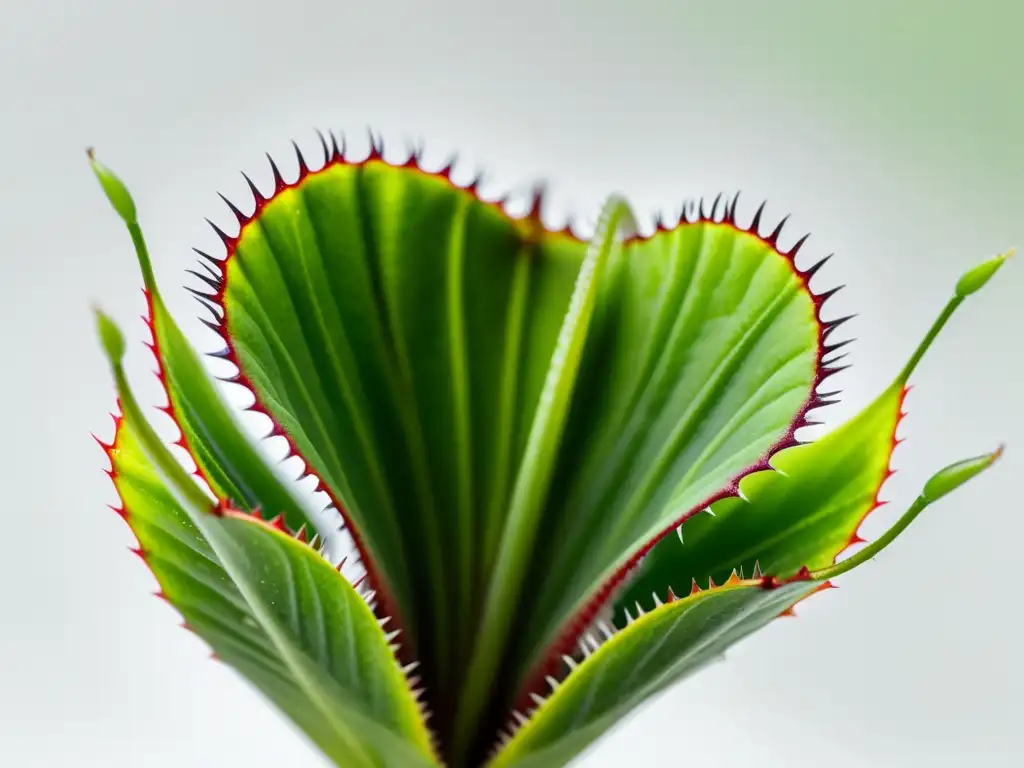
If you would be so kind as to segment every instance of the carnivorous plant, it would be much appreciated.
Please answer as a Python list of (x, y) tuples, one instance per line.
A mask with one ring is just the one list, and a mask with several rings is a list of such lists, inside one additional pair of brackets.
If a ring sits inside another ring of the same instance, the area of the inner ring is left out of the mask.
[[(589, 238), (542, 224), (540, 193), (522, 217), (452, 181), (450, 166), (427, 171), (416, 151), (403, 163), (386, 161), (378, 144), (361, 160), (325, 139), (323, 167), (311, 171), (298, 149), (298, 177), (287, 183), (272, 161), (275, 188), (264, 193), (254, 183), (246, 210), (229, 203), (239, 229), (223, 237), (224, 254), (199, 253), (197, 295), (238, 384), (316, 480), (317, 510), (267, 460), (166, 308), (132, 198), (119, 179), (90, 155), (93, 170), (131, 236), (144, 284), (151, 347), (190, 466), (170, 451), (144, 415), (124, 373), (125, 340), (111, 319), (97, 311), (98, 331), (116, 380), (119, 408), (113, 440), (104, 444), (124, 517), (164, 596), (220, 659), (245, 677), (337, 766), (545, 767), (566, 765), (633, 709), (884, 549), (922, 510), (995, 462), (997, 450), (938, 471), (894, 527), (874, 542), (848, 553), (888, 476), (907, 384), (921, 358), (958, 307), (989, 280), (1010, 254), (998, 255), (966, 272), (923, 341), (884, 390), (857, 415), (810, 443), (795, 433), (838, 394), (820, 392), (846, 342), (833, 338), (844, 318), (824, 320), (827, 293), (809, 288), (820, 265), (797, 268), (801, 240), (783, 250), (778, 227), (764, 235), (760, 209), (746, 225), (737, 218), (736, 200), (684, 205), (680, 219), (641, 233), (625, 200), (610, 196)], [(338, 564), (346, 540), (354, 554)]]

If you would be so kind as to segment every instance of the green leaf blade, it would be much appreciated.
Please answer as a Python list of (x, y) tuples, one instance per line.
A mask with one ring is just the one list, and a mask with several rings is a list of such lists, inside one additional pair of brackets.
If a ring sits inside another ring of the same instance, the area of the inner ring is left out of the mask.
[[(282, 514), (294, 529), (307, 524), (317, 527), (307, 512), (264, 461), (246, 437), (221, 398), (205, 369), (166, 307), (158, 288), (144, 236), (138, 222), (135, 204), (123, 181), (95, 159), (90, 149), (89, 156), (92, 167), (108, 198), (128, 229), (143, 278), (147, 309), (145, 320), (152, 335), (150, 346), (158, 366), (157, 374), (168, 398), (166, 411), (181, 431), (180, 443), (196, 463), (197, 471), (220, 499), (226, 499), (246, 510), (252, 510), (261, 504), (270, 515)], [(124, 344), (119, 330), (101, 312), (98, 317), (100, 335), (109, 357), (119, 361), (124, 352)], [(119, 338), (119, 345), (110, 345)]]
[[(902, 419), (909, 378), (964, 299), (963, 284), (987, 281), (1006, 258), (1005, 253), (969, 271), (958, 283), (956, 291), (894, 381), (855, 417), (812, 443), (789, 448), (775, 456), (771, 468), (746, 477), (740, 484), (740, 495), (711, 504), (710, 513), (697, 515), (682, 524), (680, 535), (667, 537), (654, 548), (617, 600), (614, 610), (615, 622), (623, 624), (623, 611), (638, 601), (649, 606), (651, 593), (669, 586), (677, 592), (686, 591), (694, 581), (702, 586), (710, 580), (720, 583), (736, 568), (748, 576), (758, 570), (786, 577), (805, 567), (815, 572), (830, 567), (852, 545), (863, 541), (857, 532), (867, 516), (881, 504), (880, 492), (884, 483), (893, 474), (892, 455), (900, 439), (896, 436)], [(987, 467), (988, 456), (949, 468), (933, 479), (929, 490), (937, 495)]]
[(521, 463), (513, 486), (505, 528), (486, 595), (480, 625), (481, 638), (474, 649), (461, 699), (456, 733), (466, 742), (456, 744), (457, 750), (468, 748), (476, 737), (471, 726), (484, 710), (491, 684), (508, 644), (510, 626), (525, 582), (524, 576), (542, 518), (544, 500), (548, 491), (577, 378), (590, 322), (598, 299), (601, 276), (611, 256), (623, 227), (635, 229), (632, 214), (624, 200), (613, 195), (604, 205), (595, 237), (579, 272), (546, 373)]
[[(549, 699), (535, 698), (537, 706), (528, 719), (513, 724), (514, 735), (499, 750), (491, 766), (549, 766), (564, 765), (642, 702), (702, 667), (734, 643), (767, 625), (775, 616), (790, 615), (794, 606), (818, 591), (832, 586), (830, 579), (854, 569), (878, 555), (894, 541), (926, 507), (991, 467), (1003, 453), (1001, 449), (947, 466), (930, 479), (921, 495), (884, 535), (864, 549), (835, 565), (813, 570), (803, 567), (790, 577), (764, 576), (744, 580), (734, 570), (722, 586), (711, 585), (704, 591), (695, 583), (688, 596), (679, 601), (672, 586), (655, 589), (652, 610), (646, 614), (638, 601), (634, 607), (622, 608), (626, 621), (618, 632), (602, 622), (579, 643), (585, 654), (580, 663), (566, 656), (569, 675), (561, 683), (549, 678), (553, 691)], [(593, 641), (593, 636), (602, 631), (609, 638), (603, 645)]]
[(862, 521), (879, 505), (879, 490), (890, 473), (890, 460), (904, 394), (903, 387), (891, 389), (847, 425), (810, 444), (786, 449), (775, 458), (774, 468), (751, 475), (740, 483), (741, 496), (729, 498), (711, 505), (711, 511), (697, 515), (682, 525), (679, 536), (671, 535), (654, 547), (633, 581), (617, 601), (616, 622), (622, 623), (622, 611), (638, 600), (648, 606), (652, 590), (670, 587), (679, 592), (688, 591), (693, 580), (705, 587), (709, 579), (720, 584), (736, 567), (749, 577), (755, 569), (788, 577), (805, 565), (812, 569), (831, 565), (837, 555), (851, 544)]
[(579, 401), (574, 402), (564, 450), (549, 503), (551, 529), (533, 581), (540, 585), (536, 611), (528, 619), (530, 645), (522, 663), (532, 667), (586, 624), (620, 580), (653, 543), (708, 504), (735, 493), (739, 479), (762, 468), (773, 454), (789, 445), (817, 398), (815, 389), (831, 372), (821, 363), (830, 326), (819, 319), (820, 306), (829, 294), (815, 296), (807, 284), (816, 267), (800, 272), (793, 262), (798, 246), (786, 253), (776, 247), (778, 231), (767, 238), (738, 226), (729, 208), (724, 221), (700, 218), (633, 242), (609, 269), (582, 369)]
[[(550, 361), (584, 261), (585, 243), (540, 227), (537, 209), (520, 221), (438, 174), (389, 165), (374, 154), (354, 164), (336, 154), (319, 170), (282, 185), (227, 242), (228, 256), (217, 302), (224, 311), (222, 330), (244, 382), (339, 503), (396, 605), (425, 664), (424, 676), (439, 701), (457, 702), (465, 675), (485, 690), (466, 660), (483, 654), (506, 671), (492, 698), (499, 708), (579, 616), (587, 613), (651, 543), (704, 503), (736, 491), (734, 482), (792, 439), (826, 374), (820, 306), (790, 254), (776, 248), (778, 231), (766, 238), (737, 226), (732, 207), (722, 221), (703, 216), (648, 238), (634, 238), (595, 275), (592, 317), (580, 339), (579, 384), (566, 391), (564, 435), (537, 465), (554, 468), (551, 482), (523, 482)], [(510, 558), (508, 527), (522, 505), (534, 510), (518, 555)], [(505, 649), (511, 610), (526, 630)], [(517, 610), (518, 583), (542, 584)], [(441, 713), (442, 730), (459, 730), (451, 713)], [(487, 598), (497, 583), (508, 604)], [(530, 530), (545, 531), (535, 553)], [(317, 262), (318, 276), (303, 265)]]
[[(367, 603), (335, 569), (307, 545), (260, 520), (235, 512), (225, 517), (205, 516), (201, 528), (164, 484), (146, 455), (129, 418), (118, 418), (114, 442), (107, 448), (113, 481), (123, 504), (121, 513), (139, 540), (139, 551), (161, 586), (161, 595), (182, 614), (188, 627), (210, 645), (220, 660), (237, 669), (340, 766), (435, 766), (431, 741), (419, 709), (379, 625)], [(225, 551), (234, 565), (230, 574), (221, 560)]]
[[(445, 760), (456, 768), (478, 764), (514, 699), (538, 690), (535, 683), (605, 608), (625, 620), (624, 604), (734, 575), (725, 589), (778, 594), (848, 571), (887, 546), (926, 506), (991, 465), (998, 452), (945, 468), (886, 536), (846, 560), (833, 564), (872, 507), (888, 469), (907, 378), (959, 304), (993, 277), (1006, 253), (969, 272), (893, 386), (850, 423), (812, 446), (791, 447), (809, 409), (825, 404), (815, 389), (834, 369), (822, 359), (833, 348), (819, 310), (829, 295), (809, 290), (816, 266), (804, 271), (777, 245), (780, 227), (767, 237), (737, 224), (734, 206), (683, 216), (678, 225), (617, 243), (617, 227), (604, 216), (592, 244), (542, 226), (540, 194), (523, 220), (451, 181), (450, 168), (424, 172), (416, 155), (401, 167), (386, 162), (375, 145), (367, 159), (352, 163), (336, 150), (315, 173), (300, 158), (298, 179), (286, 184), (277, 170), (271, 200), (257, 191), (251, 217), (236, 209), (238, 236), (223, 235), (228, 257), (203, 280), (214, 292), (206, 296), (237, 376), (345, 518), (373, 585), (381, 591), (377, 615), (393, 615), (403, 630), (403, 662), (419, 657)], [(293, 718), (334, 759), (348, 765), (436, 765), (429, 735), (370, 607), (315, 551), (286, 532), (232, 508), (281, 512), (293, 526), (309, 519), (240, 432), (160, 298), (130, 195), (113, 173), (93, 162), (100, 183), (132, 235), (146, 283), (153, 343), (172, 416), (216, 503), (174, 462), (139, 414), (119, 366), (125, 345), (114, 325), (100, 316), (101, 339), (113, 362), (139, 460), (112, 454), (128, 519), (163, 590), (199, 634)], [(744, 636), (731, 632), (757, 612), (717, 596), (677, 601), (712, 613), (680, 638), (677, 624), (644, 635), (645, 617), (617, 635), (576, 672), (499, 759), (560, 765), (633, 706), (698, 666), (706, 648)], [(668, 535), (683, 520), (685, 545)], [(704, 634), (720, 620), (732, 629)]]
[(219, 498), (228, 500), (245, 511), (259, 510), (271, 517), (282, 514), (290, 527), (296, 530), (305, 525), (316, 531), (321, 525), (298, 500), (259, 454), (228, 409), (198, 357), (167, 310), (158, 293), (147, 291), (148, 321), (154, 340), (152, 349), (158, 365), (158, 374), (168, 397), (168, 413), (182, 432), (182, 444), (195, 462), (199, 473)]
[(767, 590), (757, 583), (732, 584), (667, 603), (637, 619), (631, 625), (615, 634), (575, 668), (488, 764), (490, 768), (553, 768), (566, 765), (637, 705), (716, 659), (724, 650), (759, 629), (822, 586), (816, 582), (802, 581)]
[(516, 220), (440, 175), (390, 166), (374, 158), (353, 164), (336, 157), (323, 168), (279, 190), (270, 201), (257, 200), (257, 213), (229, 243), (221, 290), (214, 300), (223, 308), (222, 332), (243, 384), (250, 385), (264, 411), (280, 426), (344, 512), (383, 588), (393, 593), (403, 624), (424, 661), (424, 677), (439, 689), (462, 682), (458, 668), (489, 577), (528, 423), (542, 386), (539, 347), (553, 348), (558, 323), (582, 257), (582, 244), (564, 236), (538, 240), (539, 225), (534, 219)]

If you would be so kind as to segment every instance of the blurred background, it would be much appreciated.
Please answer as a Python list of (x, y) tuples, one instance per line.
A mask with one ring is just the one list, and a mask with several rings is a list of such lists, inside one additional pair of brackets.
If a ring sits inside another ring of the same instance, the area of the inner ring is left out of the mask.
[[(791, 212), (783, 245), (811, 230), (802, 263), (836, 251), (815, 286), (846, 284), (827, 314), (858, 312), (842, 404), (823, 412), (831, 425), (852, 414), (889, 381), (938, 312), (963, 269), (1024, 240), (1024, 5), (1016, 0), (629, 2), (384, 2), (228, 0), (6, 0), (0, 7), (0, 332), (5, 506), (0, 541), (0, 764), (19, 767), (322, 766), (321, 758), (229, 669), (207, 660), (207, 650), (152, 593), (153, 578), (126, 550), (133, 538), (105, 505), (115, 499), (90, 431), (109, 439), (113, 389), (91, 327), (90, 302), (102, 303), (138, 341), (144, 338), (140, 283), (127, 237), (90, 174), (83, 151), (88, 144), (131, 185), (171, 305), (202, 349), (214, 347), (182, 285), (195, 247), (219, 247), (202, 218), (231, 223), (216, 190), (244, 201), (241, 169), (267, 184), (266, 149), (293, 173), (288, 141), (295, 137), (316, 160), (314, 127), (346, 130), (363, 147), (366, 125), (379, 130), (399, 157), (406, 139), (423, 139), (434, 162), (459, 149), (464, 179), (484, 167), (490, 191), (521, 190), (538, 176), (550, 180), (552, 224), (572, 215), (593, 220), (606, 193), (625, 192), (642, 218), (676, 210), (684, 197), (742, 189), (741, 219), (767, 197), (767, 224)], [(932, 470), (1008, 442), (1002, 465), (925, 514), (885, 555), (731, 652), (728, 658), (644, 708), (580, 763), (585, 768), (622, 765), (821, 767), (1024, 766), (1019, 727), (1024, 674), (1019, 570), (1024, 516), (1018, 489), (1024, 466), (1023, 264), (1011, 262), (994, 283), (962, 309), (918, 372), (886, 497), (893, 500), (863, 530), (871, 538), (910, 502)], [(143, 397), (158, 401), (149, 354), (136, 343), (130, 362)]]

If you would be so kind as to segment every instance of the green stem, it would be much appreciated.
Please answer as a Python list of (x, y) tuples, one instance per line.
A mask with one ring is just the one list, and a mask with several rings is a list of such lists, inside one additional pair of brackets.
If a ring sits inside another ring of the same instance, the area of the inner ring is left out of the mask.
[(934, 341), (965, 298), (961, 296), (953, 296), (934, 322), (930, 329), (900, 373), (897, 380), (902, 383), (906, 382)]
[(157, 286), (153, 269), (147, 246), (140, 226), (137, 221), (127, 221), (126, 225), (129, 231), (146, 287), (152, 297), (158, 298)]
[(906, 382), (938, 335), (959, 306), (969, 296), (979, 291), (1014, 253), (1014, 249), (1011, 249), (977, 265), (963, 274), (957, 282), (953, 296), (935, 321), (927, 334), (901, 372), (897, 380), (901, 384)]
[(91, 147), (87, 152), (91, 167), (111, 205), (128, 228), (147, 289), (155, 296), (157, 292), (154, 273), (147, 246), (137, 219), (137, 210), (133, 199), (127, 188), (117, 175), (96, 159)]
[(857, 567), (868, 560), (872, 559), (884, 549), (901, 533), (907, 528), (910, 524), (930, 503), (924, 496), (919, 496), (895, 524), (876, 540), (844, 560), (831, 566), (811, 573), (811, 578), (815, 580), (827, 580), (843, 574)]

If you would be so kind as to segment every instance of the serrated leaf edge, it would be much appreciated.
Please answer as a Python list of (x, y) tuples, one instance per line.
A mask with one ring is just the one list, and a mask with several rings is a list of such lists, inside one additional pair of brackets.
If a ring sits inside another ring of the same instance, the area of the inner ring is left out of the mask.
[[(527, 676), (516, 698), (516, 707), (528, 705), (532, 693), (543, 688), (545, 680), (558, 665), (562, 656), (575, 645), (580, 634), (586, 630), (647, 553), (666, 536), (677, 530), (686, 520), (717, 502), (740, 494), (740, 483), (747, 476), (764, 471), (776, 471), (771, 462), (782, 451), (804, 444), (795, 435), (800, 429), (821, 423), (808, 418), (811, 411), (836, 403), (837, 392), (819, 393), (818, 388), (827, 379), (851, 366), (835, 364), (845, 353), (837, 357), (828, 357), (831, 353), (851, 343), (852, 339), (835, 342), (829, 341), (833, 332), (855, 316), (849, 315), (826, 321), (822, 317), (825, 303), (844, 286), (816, 293), (810, 287), (811, 278), (834, 256), (830, 254), (804, 270), (796, 266), (796, 257), (810, 235), (804, 235), (787, 250), (781, 250), (778, 244), (781, 233), (789, 216), (784, 216), (768, 235), (761, 234), (761, 221), (766, 203), (760, 205), (748, 225), (744, 226), (735, 219), (738, 194), (720, 206), (722, 195), (718, 195), (706, 212), (703, 197), (696, 205), (691, 201), (684, 204), (678, 222), (672, 227), (665, 226), (658, 218), (656, 232), (669, 232), (678, 227), (699, 224), (712, 224), (726, 226), (739, 233), (753, 235), (786, 261), (813, 303), (818, 334), (816, 372), (808, 398), (791, 421), (786, 433), (763, 453), (758, 461), (737, 473), (729, 483), (700, 503), (682, 513), (669, 525), (653, 537), (596, 590), (586, 605), (570, 620), (543, 659)], [(654, 236), (635, 235), (631, 240), (642, 241)]]
[[(297, 531), (291, 531), (280, 514), (268, 519), (264, 518), (258, 509), (249, 512), (234, 508), (228, 500), (218, 499), (214, 511), (214, 515), (251, 521), (279, 535), (283, 535), (305, 546), (332, 565), (339, 578), (349, 583), (374, 615), (382, 636), (406, 682), (408, 690), (417, 706), (425, 730), (429, 736), (433, 760), (442, 766), (439, 738), (429, 724), (432, 714), (424, 697), (425, 689), (419, 685), (419, 678), (413, 674), (418, 666), (418, 661), (404, 662), (400, 655), (401, 645), (396, 641), (402, 632), (401, 628), (387, 630), (393, 617), (379, 615), (377, 593), (363, 577), (351, 582), (341, 573), (348, 557), (343, 557), (337, 564), (330, 561), (325, 547), (319, 545), (316, 537), (309, 539), (304, 525)], [(159, 589), (153, 594), (177, 612), (180, 619), (179, 626), (201, 639), (184, 618), (164, 591), (165, 586), (148, 560), (148, 554), (140, 543), (132, 521), (132, 513), (119, 488), (115, 457), (119, 438), (126, 423), (118, 397), (115, 409), (110, 415), (114, 424), (114, 433), (109, 443), (92, 432), (92, 437), (102, 450), (109, 463), (109, 468), (103, 470), (113, 485), (120, 503), (107, 506), (125, 523), (138, 543), (128, 550), (139, 558), (157, 583)], [(209, 657), (217, 662), (221, 660), (212, 650)]]
[[(637, 602), (635, 617), (627, 611), (627, 625), (617, 630), (612, 623), (600, 621), (577, 638), (578, 653), (574, 656), (567, 653), (561, 656), (562, 673), (559, 677), (550, 673), (545, 676), (545, 688), (540, 691), (534, 690), (529, 693), (529, 700), (513, 709), (504, 727), (499, 730), (498, 739), (489, 753), (488, 765), (515, 740), (523, 729), (543, 711), (551, 696), (563, 686), (613, 639), (653, 620), (654, 615), (669, 608), (675, 602), (697, 596), (732, 589), (750, 587), (771, 590), (793, 583), (816, 581), (813, 575), (805, 566), (792, 576), (783, 578), (761, 574), (757, 565), (751, 578), (743, 579), (735, 568), (727, 580), (719, 585), (709, 578), (708, 587), (702, 588), (694, 579), (689, 594), (680, 597), (669, 587), (663, 600), (656, 592), (652, 593), (654, 607), (646, 610)], [(795, 616), (793, 607), (820, 592), (835, 587), (830, 580), (821, 580), (815, 589), (789, 608), (779, 614), (777, 618)]]

